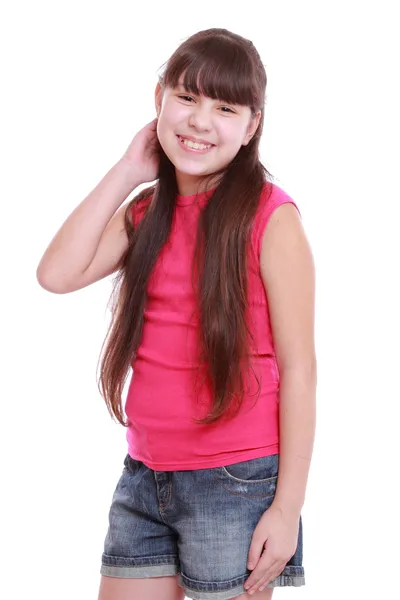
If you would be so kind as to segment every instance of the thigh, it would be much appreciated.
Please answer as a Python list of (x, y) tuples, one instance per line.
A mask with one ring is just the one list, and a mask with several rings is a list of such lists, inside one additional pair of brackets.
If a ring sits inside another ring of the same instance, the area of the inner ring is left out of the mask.
[(144, 600), (184, 600), (184, 590), (178, 586), (176, 576), (172, 577), (157, 577), (145, 579), (124, 579), (102, 576), (101, 579), (98, 600), (133, 600), (137, 599)]
[[(219, 598), (232, 598), (232, 594), (236, 592), (236, 597), (250, 597), (245, 593), (244, 584), (251, 572), (247, 568), (248, 552), (254, 530), (262, 515), (271, 505), (275, 496), (279, 464), (279, 455), (275, 455), (244, 461), (224, 467), (176, 473), (173, 477), (173, 489), (171, 511), (176, 510), (174, 526), (179, 533), (178, 544), (181, 570), (178, 582), (185, 587), (186, 595), (190, 598), (197, 598), (202, 593), (215, 594)], [(298, 547), (295, 554), (278, 577), (268, 587), (304, 585), (304, 574), (302, 564), (302, 530), (300, 526)], [(265, 600), (272, 594), (269, 588), (253, 596)]]

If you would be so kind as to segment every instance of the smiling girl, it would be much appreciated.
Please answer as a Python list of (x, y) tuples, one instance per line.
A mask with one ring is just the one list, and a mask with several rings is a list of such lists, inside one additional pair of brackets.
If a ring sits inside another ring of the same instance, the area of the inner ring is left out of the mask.
[[(301, 515), (313, 447), (315, 423), (316, 363), (314, 344), (314, 261), (295, 200), (274, 183), (258, 157), (264, 118), (266, 75), (259, 55), (251, 41), (224, 29), (209, 29), (189, 37), (168, 60), (154, 92), (157, 118), (139, 131), (121, 158), (66, 220), (48, 247), (37, 269), (38, 282), (52, 293), (67, 293), (83, 288), (115, 272), (113, 315), (103, 348), (99, 386), (109, 411), (126, 429), (128, 452), (112, 499), (102, 561), (99, 600), (181, 600), (185, 596), (199, 600), (221, 600), (250, 597), (269, 600), (276, 586), (300, 586), (305, 583), (302, 559), (303, 532)], [(156, 181), (125, 204), (126, 197), (141, 184)], [(123, 413), (122, 390), (129, 372), (130, 382)]]

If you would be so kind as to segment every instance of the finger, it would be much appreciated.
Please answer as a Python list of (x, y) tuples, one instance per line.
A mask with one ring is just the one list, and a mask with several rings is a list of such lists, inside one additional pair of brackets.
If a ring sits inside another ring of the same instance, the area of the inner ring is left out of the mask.
[[(261, 560), (265, 558), (266, 551), (265, 547), (257, 548), (258, 544), (253, 541), (248, 556), (248, 568), (253, 571), (247, 580), (246, 579), (245, 586), (246, 589), (251, 587), (261, 576), (262, 572), (265, 568), (265, 561)], [(258, 557), (257, 556), (257, 551), (259, 552)]]
[(254, 570), (260, 559), (260, 558), (265, 551), (264, 548), (265, 539), (258, 539), (254, 536), (251, 543), (249, 550), (248, 555), (247, 565), (250, 570)]
[[(246, 582), (244, 588), (251, 594), (259, 590), (260, 587), (266, 585), (275, 578), (275, 576), (271, 577), (277, 570), (278, 561), (274, 561), (273, 563), (269, 564), (264, 564), (264, 566), (259, 569), (257, 573), (255, 571), (249, 578)], [(252, 578), (254, 573), (254, 579)]]
[(268, 573), (273, 566), (275, 561), (271, 561), (265, 553), (260, 559), (256, 567), (245, 583), (244, 587), (248, 590), (253, 588), (256, 589), (259, 582), (264, 578), (266, 573)]
[(276, 569), (265, 576), (264, 581), (260, 582), (257, 586), (256, 590), (261, 591), (262, 591), (266, 588), (268, 584), (274, 581), (282, 572), (286, 563), (283, 567), (281, 562), (281, 565)]
[(255, 591), (262, 591), (281, 574), (283, 570), (286, 565), (286, 563), (283, 564), (281, 563), (276, 567), (268, 573), (266, 573), (266, 574), (262, 581), (258, 583), (256, 589), (255, 587)]

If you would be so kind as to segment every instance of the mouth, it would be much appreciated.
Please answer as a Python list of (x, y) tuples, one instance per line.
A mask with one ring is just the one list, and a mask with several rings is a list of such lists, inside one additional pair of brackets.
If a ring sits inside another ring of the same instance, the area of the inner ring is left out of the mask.
[(192, 153), (203, 154), (210, 152), (215, 146), (214, 144), (208, 143), (210, 144), (194, 142), (193, 141), (179, 135), (177, 135), (177, 138), (181, 147), (185, 150)]

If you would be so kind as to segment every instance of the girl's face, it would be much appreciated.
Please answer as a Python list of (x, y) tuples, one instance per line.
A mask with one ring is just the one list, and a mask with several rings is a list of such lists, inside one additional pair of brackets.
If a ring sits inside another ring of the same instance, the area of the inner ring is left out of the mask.
[(183, 195), (191, 195), (197, 192), (203, 178), (227, 166), (236, 155), (242, 146), (248, 144), (255, 132), (259, 123), (261, 111), (254, 118), (249, 107), (229, 104), (203, 96), (198, 96), (186, 91), (182, 85), (176, 88), (162, 87), (157, 83), (156, 92), (156, 108), (158, 116), (157, 133), (162, 148), (175, 167), (179, 193)]

